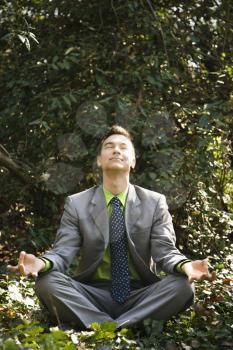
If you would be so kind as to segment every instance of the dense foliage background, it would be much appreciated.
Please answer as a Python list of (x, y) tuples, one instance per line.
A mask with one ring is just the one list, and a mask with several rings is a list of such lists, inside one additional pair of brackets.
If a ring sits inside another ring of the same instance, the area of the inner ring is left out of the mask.
[(223, 281), (229, 271), (232, 262), (233, 222), (233, 97), (232, 92), (233, 70), (233, 54), (232, 37), (233, 6), (230, 0), (187, 1), (163, 0), (156, 1), (134, 0), (123, 1), (105, 0), (92, 1), (76, 0), (24, 0), (6, 1), (2, 0), (0, 11), (0, 114), (0, 211), (2, 272), (5, 273), (5, 264), (16, 259), (19, 250), (24, 249), (31, 252), (41, 252), (49, 248), (53, 240), (61, 212), (64, 199), (67, 194), (80, 191), (102, 181), (95, 160), (99, 141), (109, 126), (116, 123), (126, 127), (133, 134), (137, 153), (137, 166), (131, 177), (131, 182), (165, 194), (174, 219), (179, 248), (192, 258), (209, 256), (213, 265), (221, 270)]

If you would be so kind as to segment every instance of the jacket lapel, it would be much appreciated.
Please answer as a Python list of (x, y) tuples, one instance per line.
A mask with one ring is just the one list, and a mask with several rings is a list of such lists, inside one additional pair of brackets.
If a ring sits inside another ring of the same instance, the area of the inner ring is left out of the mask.
[(136, 193), (135, 188), (134, 186), (130, 184), (126, 203), (125, 214), (125, 218), (127, 233), (130, 234), (132, 228), (137, 221), (140, 216), (141, 212), (141, 202), (139, 198)]
[(92, 217), (94, 222), (101, 234), (105, 242), (105, 248), (107, 247), (109, 240), (109, 221), (107, 209), (104, 194), (102, 187), (103, 186), (98, 186), (92, 198), (90, 208), (90, 214)]
[[(109, 219), (105, 199), (103, 190), (102, 186), (98, 186), (95, 191), (91, 201), (90, 209), (90, 213), (96, 226), (101, 234), (105, 242), (105, 249), (109, 242)], [(125, 220), (127, 233), (130, 234), (132, 228), (137, 221), (140, 216), (141, 212), (141, 202), (139, 198), (136, 193), (134, 186), (130, 184), (127, 198), (126, 202), (125, 215)]]

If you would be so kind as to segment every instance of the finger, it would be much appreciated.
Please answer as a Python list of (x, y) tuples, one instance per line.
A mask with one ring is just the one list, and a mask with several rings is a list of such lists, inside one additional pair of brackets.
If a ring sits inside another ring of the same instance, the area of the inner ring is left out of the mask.
[(20, 264), (19, 267), (19, 271), (22, 275), (26, 276), (26, 272), (24, 264)]
[(200, 276), (200, 281), (209, 280), (210, 276), (210, 274), (208, 273), (204, 273), (206, 274), (202, 274), (201, 278)]
[(217, 276), (216, 272), (214, 271), (211, 273), (209, 273), (208, 280), (211, 282), (215, 280), (216, 280)]
[(24, 263), (25, 255), (26, 257), (26, 252), (25, 251), (21, 251), (20, 254), (19, 258), (18, 265), (22, 265)]
[(37, 278), (38, 277), (38, 273), (36, 272), (32, 272), (31, 274), (33, 278)]
[(203, 274), (202, 275), (200, 279), (202, 281), (206, 280), (211, 282), (212, 281), (216, 279), (216, 274), (215, 272), (209, 273), (210, 272)]
[(188, 280), (190, 284), (194, 282), (195, 278), (193, 277), (188, 277)]
[(192, 278), (192, 282), (196, 281), (197, 282), (201, 282), (207, 278), (203, 275), (199, 276), (196, 276)]
[(217, 275), (216, 271), (212, 271), (211, 275), (212, 273), (212, 277), (213, 279), (211, 280), (216, 280), (217, 279)]
[(11, 272), (18, 272), (19, 270), (18, 269), (18, 265), (14, 266), (11, 265), (7, 265), (7, 270)]

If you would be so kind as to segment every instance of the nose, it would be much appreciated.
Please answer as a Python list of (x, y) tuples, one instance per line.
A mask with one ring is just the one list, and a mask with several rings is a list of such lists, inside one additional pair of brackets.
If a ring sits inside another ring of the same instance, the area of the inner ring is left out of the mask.
[(120, 154), (120, 147), (116, 145), (115, 146), (113, 150), (113, 153), (115, 154), (117, 154), (115, 153)]

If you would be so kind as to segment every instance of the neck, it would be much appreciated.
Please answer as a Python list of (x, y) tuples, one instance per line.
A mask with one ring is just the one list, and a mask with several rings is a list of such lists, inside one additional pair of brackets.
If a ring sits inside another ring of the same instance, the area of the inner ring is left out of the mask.
[(103, 176), (103, 185), (105, 189), (106, 189), (114, 195), (117, 195), (125, 191), (128, 186), (129, 186), (129, 174), (124, 175), (120, 174), (108, 174), (104, 173)]

